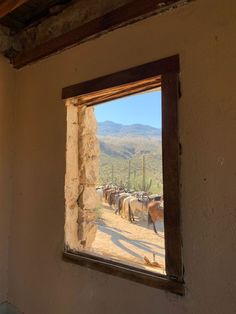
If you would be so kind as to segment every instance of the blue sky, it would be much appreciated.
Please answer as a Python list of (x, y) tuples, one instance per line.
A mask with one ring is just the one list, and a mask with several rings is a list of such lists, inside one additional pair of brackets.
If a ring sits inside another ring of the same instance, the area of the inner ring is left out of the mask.
[(95, 112), (96, 118), (98, 122), (111, 121), (127, 125), (138, 123), (152, 126), (157, 128), (161, 128), (161, 91), (157, 91), (153, 92), (149, 92), (145, 93), (122, 98), (102, 104), (95, 106)]

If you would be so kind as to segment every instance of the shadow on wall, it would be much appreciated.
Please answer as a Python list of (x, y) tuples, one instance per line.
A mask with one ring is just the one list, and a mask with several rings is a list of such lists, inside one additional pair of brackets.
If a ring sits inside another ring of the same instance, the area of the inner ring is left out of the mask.
[(10, 304), (6, 302), (1, 304), (0, 305), (0, 314), (22, 314), (22, 312), (21, 312), (16, 308)]

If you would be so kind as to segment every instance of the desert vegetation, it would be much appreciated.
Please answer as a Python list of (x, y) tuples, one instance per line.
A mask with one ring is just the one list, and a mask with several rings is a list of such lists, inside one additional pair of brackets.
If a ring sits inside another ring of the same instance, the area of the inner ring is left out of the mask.
[(106, 121), (107, 122), (98, 123), (98, 131), (97, 133), (100, 145), (100, 179), (99, 184), (104, 185), (108, 183), (118, 185), (130, 190), (140, 190), (161, 195), (163, 194), (162, 173), (162, 159), (161, 136), (161, 130), (153, 127), (138, 124), (126, 126), (112, 122)]

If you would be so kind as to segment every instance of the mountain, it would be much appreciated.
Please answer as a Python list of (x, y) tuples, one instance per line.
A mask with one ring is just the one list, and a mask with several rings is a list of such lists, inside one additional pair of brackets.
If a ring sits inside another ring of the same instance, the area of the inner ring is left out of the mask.
[(107, 121), (103, 122), (99, 122), (98, 125), (98, 130), (97, 132), (98, 136), (124, 136), (122, 135), (128, 136), (126, 135), (133, 136), (160, 136), (161, 134), (161, 129), (152, 127), (147, 125), (138, 124), (126, 125), (121, 124), (110, 121)]
[(109, 182), (127, 184), (128, 177), (128, 173), (130, 173), (130, 184), (133, 189), (137, 188), (142, 183), (143, 173), (143, 156), (145, 155), (146, 182), (150, 182), (152, 180), (150, 191), (154, 193), (158, 193), (162, 194), (162, 153), (161, 130), (150, 126), (138, 124), (128, 125), (124, 125), (108, 121), (98, 123), (98, 129), (97, 134), (100, 146), (100, 184), (105, 184)]

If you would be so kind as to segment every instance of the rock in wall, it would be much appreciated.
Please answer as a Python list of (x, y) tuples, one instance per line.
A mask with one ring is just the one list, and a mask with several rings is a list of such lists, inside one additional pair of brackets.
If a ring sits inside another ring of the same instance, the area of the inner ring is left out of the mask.
[(67, 101), (67, 140), (65, 194), (66, 202), (65, 244), (69, 249), (76, 250), (90, 249), (95, 238), (97, 229), (96, 223), (96, 208), (99, 202), (96, 190), (96, 186), (99, 174), (99, 144), (96, 135), (97, 125), (93, 108), (82, 105), (76, 106), (73, 101)]

